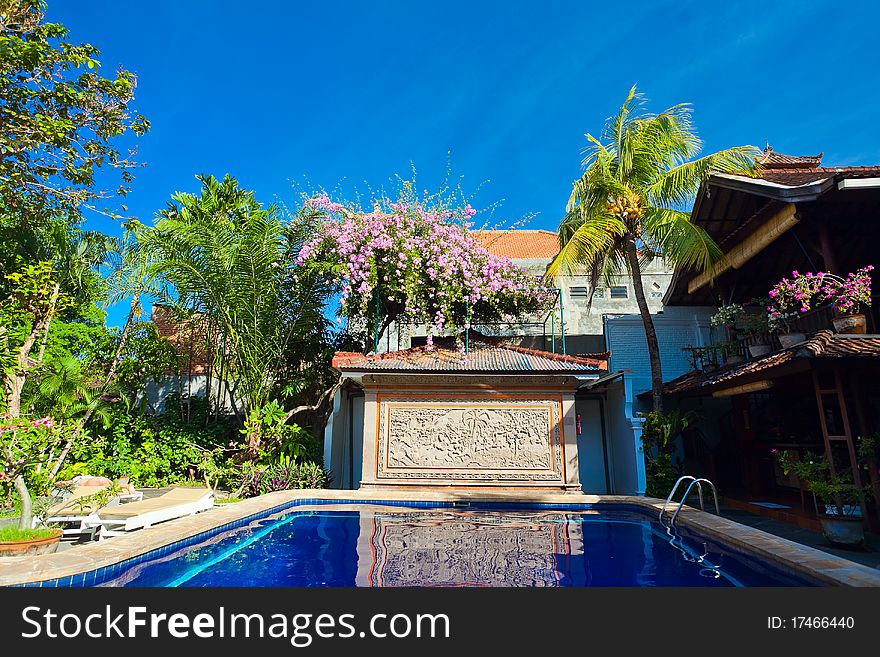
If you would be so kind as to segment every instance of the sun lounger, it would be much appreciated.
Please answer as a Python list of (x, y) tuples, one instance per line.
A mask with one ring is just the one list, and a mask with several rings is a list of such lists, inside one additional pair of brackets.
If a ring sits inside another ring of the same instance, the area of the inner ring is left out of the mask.
[(206, 488), (175, 488), (158, 497), (130, 503), (104, 507), (96, 511), (93, 517), (85, 521), (89, 527), (100, 528), (99, 539), (121, 535), (134, 530), (148, 527), (161, 522), (195, 514), (213, 507), (213, 492)]
[(34, 526), (54, 524), (62, 525), (62, 535), (67, 536), (88, 534), (92, 539), (98, 526), (91, 526), (86, 522), (97, 519), (96, 513), (99, 509), (113, 506), (125, 501), (142, 499), (144, 493), (140, 492), (121, 494), (113, 497), (102, 506), (96, 499), (88, 499), (108, 488), (108, 485), (96, 486), (92, 485), (88, 486), (74, 486), (66, 497), (50, 507), (44, 519), (34, 518)]

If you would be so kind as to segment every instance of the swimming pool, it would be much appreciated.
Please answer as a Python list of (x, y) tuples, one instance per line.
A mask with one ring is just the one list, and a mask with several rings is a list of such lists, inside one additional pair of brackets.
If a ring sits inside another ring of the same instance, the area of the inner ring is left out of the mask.
[(210, 587), (215, 586), (346, 586), (481, 586), (538, 587), (632, 586), (647, 587), (680, 586), (724, 587), (743, 586), (803, 586), (811, 583), (747, 555), (684, 530), (672, 534), (642, 510), (627, 507), (561, 508), (475, 505), (468, 508), (411, 508), (401, 505), (363, 504), (331, 505), (292, 508), (209, 537), (125, 568), (98, 586)]

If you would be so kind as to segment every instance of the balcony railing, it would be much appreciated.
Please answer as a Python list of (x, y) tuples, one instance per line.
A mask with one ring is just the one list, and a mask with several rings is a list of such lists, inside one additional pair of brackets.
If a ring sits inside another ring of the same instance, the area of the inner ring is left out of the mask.
[[(687, 347), (683, 349), (688, 355), (692, 369), (712, 370), (722, 365), (746, 361), (780, 349), (782, 346), (776, 334), (769, 332), (745, 335), (740, 334), (731, 339), (724, 327), (714, 327), (710, 334), (711, 343), (701, 347)], [(804, 333), (808, 338), (821, 330), (833, 329), (833, 310), (831, 306), (821, 306), (799, 315), (789, 322), (788, 331), (794, 333)], [(874, 333), (873, 321), (870, 313), (866, 313), (869, 333)], [(760, 345), (767, 345), (761, 350)]]

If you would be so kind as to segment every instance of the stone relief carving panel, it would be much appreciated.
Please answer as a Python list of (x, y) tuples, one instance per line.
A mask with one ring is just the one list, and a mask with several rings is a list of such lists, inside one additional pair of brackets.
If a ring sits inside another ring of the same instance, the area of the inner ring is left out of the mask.
[(380, 403), (379, 452), (377, 475), (382, 478), (404, 478), (534, 481), (561, 481), (562, 473), (558, 401), (545, 399), (513, 399), (480, 403), (471, 398), (436, 398), (419, 402), (403, 399), (383, 399)]

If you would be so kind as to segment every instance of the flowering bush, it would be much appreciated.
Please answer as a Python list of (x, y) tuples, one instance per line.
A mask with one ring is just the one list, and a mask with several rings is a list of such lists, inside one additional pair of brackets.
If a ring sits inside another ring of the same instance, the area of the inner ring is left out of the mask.
[(66, 429), (49, 417), (32, 420), (3, 413), (0, 417), (0, 456), (2, 456), (2, 470), (0, 470), (0, 485), (7, 489), (10, 485), (14, 486), (19, 495), (22, 511), (19, 525), (20, 529), (30, 529), (32, 518), (32, 498), (24, 475), (28, 469), (47, 462), (52, 456), (66, 441), (67, 433)]
[(800, 274), (796, 270), (792, 272), (792, 278), (783, 278), (769, 292), (770, 302), (767, 308), (771, 320), (784, 319), (793, 311), (808, 312), (816, 301), (830, 303), (836, 312), (842, 315), (857, 313), (862, 305), (871, 305), (871, 272), (874, 267), (869, 265), (843, 278), (828, 272), (823, 272)]
[(378, 294), (383, 309), (384, 327), (399, 316), (428, 326), (437, 333), (467, 327), (474, 322), (493, 321), (506, 316), (519, 316), (546, 308), (553, 298), (551, 290), (506, 259), (491, 254), (468, 232), (469, 221), (476, 212), (469, 204), (462, 209), (430, 208), (414, 199), (404, 197), (398, 203), (384, 199), (385, 211), (378, 207), (371, 212), (356, 212), (330, 200), (325, 194), (306, 201), (306, 211), (320, 213), (326, 217), (316, 237), (303, 246), (297, 258), (298, 265), (314, 262), (328, 266), (342, 286), (342, 315), (373, 322)]
[(710, 319), (711, 326), (716, 327), (723, 326), (736, 327), (738, 323), (744, 319), (745, 311), (742, 305), (738, 304), (728, 304), (730, 305), (721, 306)]

